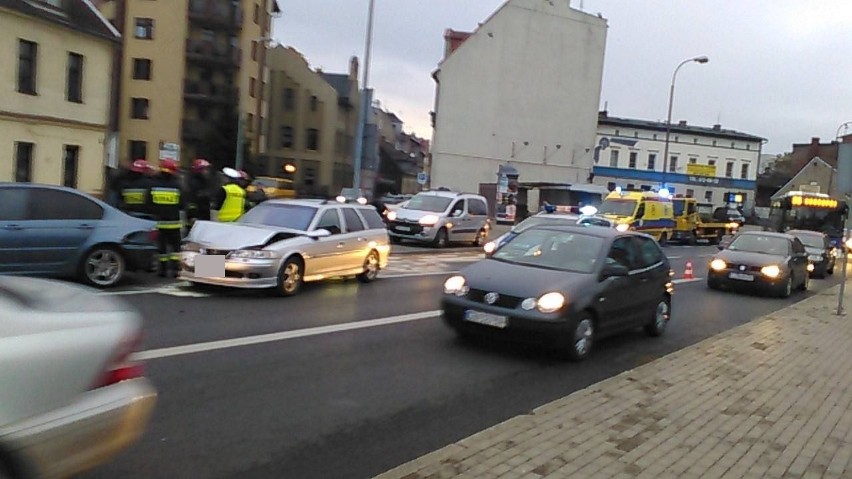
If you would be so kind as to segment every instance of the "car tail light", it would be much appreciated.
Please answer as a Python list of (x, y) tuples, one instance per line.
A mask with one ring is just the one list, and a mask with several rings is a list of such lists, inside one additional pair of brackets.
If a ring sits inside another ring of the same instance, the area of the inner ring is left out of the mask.
[(92, 389), (100, 388), (112, 385), (127, 380), (142, 377), (144, 374), (144, 363), (133, 360), (132, 356), (141, 346), (143, 338), (143, 332), (140, 330), (121, 341), (113, 353), (101, 374), (95, 382)]
[(157, 229), (153, 229), (149, 231), (149, 238), (151, 242), (156, 243), (158, 239), (158, 231)]

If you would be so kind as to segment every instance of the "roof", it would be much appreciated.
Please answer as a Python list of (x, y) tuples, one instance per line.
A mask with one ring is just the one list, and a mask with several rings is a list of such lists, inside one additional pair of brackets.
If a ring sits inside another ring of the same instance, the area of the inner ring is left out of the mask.
[(120, 42), (120, 34), (100, 13), (89, 0), (64, 0), (61, 9), (33, 0), (0, 0), (0, 9), (6, 9), (13, 10), (32, 17), (47, 21), (86, 34), (114, 42)]
[(771, 199), (776, 199), (784, 196), (787, 192), (781, 193), (789, 186), (794, 187), (798, 177), (806, 173), (806, 171), (811, 164), (818, 165), (830, 168), (833, 172), (837, 169), (827, 162), (816, 156), (808, 162), (788, 181), (783, 185), (772, 195)]
[(350, 98), (350, 80), (348, 74), (343, 74), (321, 73), (323, 79), (336, 90), (339, 97), (342, 98)]
[(622, 236), (646, 236), (645, 234), (632, 231), (621, 232), (613, 228), (592, 228), (586, 225), (569, 224), (561, 225), (557, 225), (541, 225), (530, 228), (539, 230), (543, 229), (556, 231), (573, 232), (581, 232), (589, 236), (594, 236), (604, 238), (612, 238)]
[[(677, 123), (672, 123), (670, 129), (671, 133), (693, 134), (711, 137), (759, 142), (767, 140), (761, 137), (729, 129), (723, 129), (718, 125), (711, 127), (706, 127)], [(609, 116), (606, 112), (600, 112), (598, 122), (599, 125), (631, 127), (641, 129), (666, 132), (666, 122), (635, 119), (622, 118)]]

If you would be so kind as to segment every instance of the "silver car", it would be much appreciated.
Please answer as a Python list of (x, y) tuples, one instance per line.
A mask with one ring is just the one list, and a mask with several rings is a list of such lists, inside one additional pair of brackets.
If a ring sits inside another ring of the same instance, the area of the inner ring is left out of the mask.
[(143, 366), (132, 357), (142, 339), (142, 321), (138, 314), (116, 298), (95, 294), (89, 288), (58, 281), (21, 277), (0, 277), (0, 478), (64, 478), (86, 471), (107, 461), (136, 441), (142, 434), (149, 420), (157, 398), (156, 390), (143, 375)]
[(335, 277), (355, 276), (362, 282), (372, 282), (389, 263), (390, 245), (384, 222), (374, 207), (326, 200), (271, 200), (258, 205), (234, 223), (196, 222), (183, 244), (180, 278), (195, 283), (242, 288), (268, 288), (283, 296), (296, 294), (303, 283)]

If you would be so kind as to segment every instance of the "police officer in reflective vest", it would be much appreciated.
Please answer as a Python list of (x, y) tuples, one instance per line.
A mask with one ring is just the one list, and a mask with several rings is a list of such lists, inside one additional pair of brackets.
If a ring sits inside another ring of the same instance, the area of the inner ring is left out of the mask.
[(149, 178), (146, 175), (149, 171), (151, 167), (147, 161), (143, 159), (137, 159), (131, 165), (129, 170), (120, 181), (119, 185), (120, 201), (119, 208), (124, 211), (134, 216), (150, 214), (149, 201), (151, 183)]
[(213, 199), (212, 209), (218, 210), (218, 215), (217, 220), (220, 222), (233, 222), (243, 215), (246, 209), (246, 191), (238, 183), (242, 177), (238, 171), (227, 167), (222, 170), (227, 178), (227, 183), (219, 189)]
[(160, 162), (161, 173), (152, 181), (151, 192), (152, 211), (157, 220), (159, 259), (159, 276), (164, 277), (170, 273), (176, 276), (180, 258), (181, 236), (182, 223), (181, 218), (181, 213), (184, 208), (185, 201), (177, 175), (178, 165), (176, 161), (170, 159), (166, 159)]

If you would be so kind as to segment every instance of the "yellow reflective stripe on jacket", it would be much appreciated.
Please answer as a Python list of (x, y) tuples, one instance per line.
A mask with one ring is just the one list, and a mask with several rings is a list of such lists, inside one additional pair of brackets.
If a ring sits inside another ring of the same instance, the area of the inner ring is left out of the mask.
[(218, 221), (223, 222), (232, 222), (237, 220), (245, 212), (245, 202), (246, 192), (242, 188), (235, 184), (229, 184), (224, 186), (226, 193), (226, 197), (219, 212)]
[(145, 197), (146, 189), (137, 189), (125, 189), (121, 192), (123, 199), (124, 203), (130, 205), (140, 205), (145, 203)]
[(176, 220), (174, 221), (160, 221), (156, 224), (158, 229), (179, 229), (183, 226), (180, 220)]
[(154, 204), (161, 205), (178, 205), (180, 202), (180, 190), (173, 188), (164, 188), (156, 187), (151, 189), (151, 195)]

